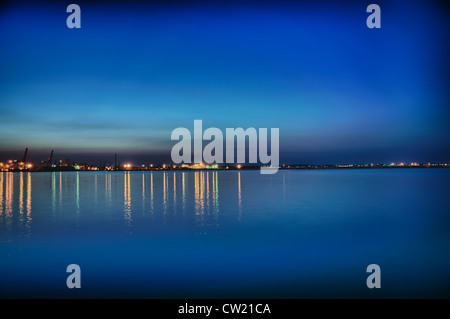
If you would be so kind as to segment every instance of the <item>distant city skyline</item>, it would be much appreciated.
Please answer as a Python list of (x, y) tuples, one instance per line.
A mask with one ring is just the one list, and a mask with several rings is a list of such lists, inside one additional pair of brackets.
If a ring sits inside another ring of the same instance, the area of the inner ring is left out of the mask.
[(382, 28), (375, 30), (366, 28), (366, 3), (319, 1), (297, 4), (290, 2), (209, 2), (166, 5), (162, 2), (105, 6), (98, 3), (81, 1), (82, 29), (67, 29), (65, 4), (37, 4), (10, 3), (0, 8), (0, 71), (0, 161), (22, 158), (26, 146), (29, 150), (29, 159), (36, 162), (46, 159), (53, 148), (57, 160), (70, 159), (81, 162), (114, 162), (115, 152), (121, 160), (141, 164), (170, 162), (170, 151), (175, 142), (170, 139), (171, 131), (178, 127), (192, 127), (194, 119), (202, 119), (207, 127), (280, 128), (280, 163), (337, 164), (341, 163), (450, 162), (449, 62), (450, 22), (446, 18), (444, 5), (436, 1), (419, 1), (405, 5), (402, 1), (379, 2), (382, 12)]

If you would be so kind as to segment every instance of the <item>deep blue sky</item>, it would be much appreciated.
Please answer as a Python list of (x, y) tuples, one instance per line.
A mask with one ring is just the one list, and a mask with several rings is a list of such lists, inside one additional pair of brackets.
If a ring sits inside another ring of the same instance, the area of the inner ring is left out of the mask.
[[(96, 3), (73, 0), (82, 7), (82, 29), (68, 29), (66, 7), (70, 2), (41, 3), (35, 1), (33, 5), (8, 4), (0, 8), (0, 160), (21, 157), (25, 147), (29, 147), (31, 159), (42, 160), (53, 147), (57, 160), (67, 157), (85, 161), (112, 160), (115, 152), (119, 153), (122, 160), (132, 160), (138, 164), (170, 159), (172, 129), (182, 126), (193, 130), (193, 119), (202, 119), (204, 127), (280, 127), (280, 162), (321, 163), (412, 161), (450, 162), (449, 88), (450, 24), (449, 11), (436, 1), (361, 1), (333, 2), (329, 1), (287, 2), (180, 2), (144, 4), (131, 2)], [(366, 7), (371, 2), (379, 3), (382, 11), (382, 28), (377, 30), (366, 28)]]

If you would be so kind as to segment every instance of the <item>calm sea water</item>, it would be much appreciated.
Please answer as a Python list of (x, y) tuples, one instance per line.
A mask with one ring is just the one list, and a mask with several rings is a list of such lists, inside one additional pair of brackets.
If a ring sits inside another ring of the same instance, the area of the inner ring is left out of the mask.
[[(280, 171), (274, 175), (262, 175), (257, 171), (125, 172), (0, 173), (0, 293), (1, 297), (124, 298), (416, 298), (450, 297), (450, 169), (362, 169), (358, 170), (301, 170)], [(368, 289), (366, 285), (366, 267), (373, 262), (381, 267), (381, 289)], [(66, 266), (77, 263), (81, 268), (81, 289), (68, 289), (66, 285)]]

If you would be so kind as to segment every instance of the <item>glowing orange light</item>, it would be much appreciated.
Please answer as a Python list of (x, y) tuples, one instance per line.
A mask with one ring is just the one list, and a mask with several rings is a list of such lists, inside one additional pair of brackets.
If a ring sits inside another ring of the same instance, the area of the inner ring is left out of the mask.
[(236, 168), (241, 169), (242, 165), (241, 166), (240, 164), (236, 166), (238, 167)]

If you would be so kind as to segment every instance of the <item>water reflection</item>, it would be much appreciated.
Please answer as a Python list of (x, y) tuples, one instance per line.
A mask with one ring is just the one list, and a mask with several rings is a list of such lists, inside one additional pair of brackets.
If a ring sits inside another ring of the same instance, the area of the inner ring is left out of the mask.
[(210, 207), (210, 198), (209, 181), (209, 173), (207, 170), (206, 175), (206, 203), (208, 211), (209, 211)]
[(124, 216), (127, 226), (129, 233), (131, 230), (131, 225), (132, 221), (131, 214), (131, 195), (130, 176), (130, 172), (125, 172), (124, 177)]
[(20, 178), (19, 176), (20, 181), (19, 194), (19, 221), (21, 222), (23, 221), (24, 205), (24, 185), (23, 176), (23, 172), (20, 172)]
[(60, 209), (62, 205), (62, 172), (59, 172), (59, 199)]
[[(280, 172), (273, 176), (262, 176), (259, 172), (241, 171), (143, 172), (84, 172), (0, 173), (0, 240), (2, 279), (1, 291), (17, 291), (24, 287), (29, 294), (45, 292), (45, 283), (61, 283), (52, 269), (61, 268), (64, 281), (64, 265), (78, 261), (101, 280), (92, 282), (98, 291), (88, 292), (87, 297), (107, 292), (102, 289), (110, 274), (117, 274), (133, 265), (139, 270), (131, 280), (120, 280), (118, 289), (128, 295), (141, 291), (146, 294), (152, 286), (158, 291), (170, 290), (166, 283), (173, 283), (176, 294), (207, 294), (212, 286), (217, 287), (216, 294), (229, 291), (235, 283), (243, 281), (236, 289), (251, 287), (263, 275), (273, 272), (284, 276), (270, 279), (276, 284), (266, 287), (268, 292), (287, 287), (294, 290), (303, 285), (308, 276), (299, 275), (298, 269), (312, 270), (314, 279), (322, 275), (321, 261), (325, 258), (317, 258), (317, 248), (325, 249), (323, 254), (338, 271), (327, 277), (328, 282), (338, 277), (359, 280), (352, 264), (364, 264), (374, 252), (386, 252), (379, 262), (385, 262), (403, 248), (406, 261), (392, 265), (397, 269), (406, 269), (410, 261), (427, 260), (413, 270), (419, 272), (431, 264), (434, 275), (425, 279), (436, 284), (422, 287), (426, 298), (435, 288), (438, 293), (448, 286), (449, 280), (442, 282), (438, 275), (450, 267), (450, 261), (442, 253), (450, 239), (448, 217), (450, 205), (445, 195), (450, 172), (430, 169), (420, 171), (397, 169), (388, 173), (363, 170), (306, 171), (302, 170)], [(27, 284), (33, 273), (25, 274), (23, 270), (37, 261), (37, 274), (43, 279)], [(63, 201), (62, 210), (56, 205), (57, 218), (52, 219), (52, 202), (55, 193)], [(188, 288), (196, 285), (202, 289), (178, 290), (180, 280), (190, 276), (192, 280), (185, 283)], [(141, 200), (145, 202), (145, 209), (154, 204), (155, 214), (141, 214)], [(126, 218), (132, 218), (133, 236), (123, 236), (127, 226)], [(32, 230), (32, 239), (21, 241), (25, 227)], [(98, 191), (97, 204), (93, 201), (96, 174)], [(370, 199), (387, 198), (374, 208)], [(162, 215), (163, 197), (166, 196), (167, 216)], [(372, 227), (385, 221), (382, 234)], [(8, 214), (12, 214), (11, 230), (6, 229)], [(60, 288), (50, 289), (49, 296), (59, 294)], [(243, 211), (241, 223), (237, 221), (239, 208)], [(285, 186), (288, 203), (282, 201)], [(307, 285), (314, 288), (316, 284), (312, 279)], [(174, 216), (173, 206), (178, 206), (178, 214)], [(216, 233), (202, 238), (197, 234)], [(105, 274), (104, 265), (113, 268)], [(348, 262), (342, 263), (341, 251)], [(107, 207), (108, 198), (112, 198), (111, 207)], [(185, 202), (186, 214), (180, 214)], [(221, 271), (223, 280), (215, 280)], [(178, 263), (181, 252), (184, 263)], [(81, 214), (74, 214), (78, 205)], [(373, 247), (372, 251), (366, 252), (366, 247)], [(74, 227), (79, 218), (79, 228)], [(231, 277), (237, 280), (230, 284)], [(403, 281), (395, 283), (405, 286)]]
[(150, 175), (150, 200), (151, 210), (152, 214), (154, 211), (154, 207), (153, 202), (154, 202), (154, 198), (153, 193), (154, 195), (153, 180), (153, 172), (151, 172)]
[(4, 173), (2, 172), (0, 172), (0, 222), (1, 222), (3, 218), (2, 219), (3, 213), (3, 191)]
[(13, 205), (14, 181), (14, 175), (11, 171), (6, 173), (6, 177), (5, 202), (5, 225), (8, 230), (11, 226), (12, 220)]
[(108, 172), (106, 175), (105, 173), (105, 201), (107, 206), (111, 206), (111, 176)]
[[(144, 217), (147, 208), (153, 213), (160, 212), (164, 217), (162, 220), (164, 224), (168, 221), (171, 215), (176, 215), (178, 210), (182, 207), (183, 216), (189, 217), (185, 214), (191, 212), (197, 224), (203, 226), (217, 226), (218, 215), (219, 211), (219, 189), (218, 172), (208, 171), (199, 171), (195, 172), (151, 172), (143, 173), (123, 172), (123, 210), (124, 218), (130, 231), (133, 219), (138, 218), (136, 213), (132, 219), (132, 211), (135, 213), (140, 209)], [(135, 202), (141, 201), (140, 207), (132, 206), (131, 180), (134, 175), (133, 180), (138, 183), (139, 194), (135, 198)], [(105, 200), (111, 199), (111, 177), (108, 173), (105, 177)], [(239, 172), (238, 179), (238, 199), (240, 210), (242, 199), (240, 184), (241, 177)], [(159, 184), (162, 188), (162, 192), (157, 192), (158, 186), (155, 190), (155, 184)], [(188, 180), (193, 178), (194, 182), (191, 185)], [(193, 197), (187, 195), (193, 190)], [(193, 207), (188, 205), (190, 199)]]
[(80, 211), (80, 191), (79, 186), (80, 188), (79, 181), (79, 172), (77, 172), (76, 177), (76, 188), (75, 193), (76, 211), (78, 215)]
[(195, 172), (194, 188), (195, 208), (195, 215), (199, 216), (204, 214), (204, 203), (203, 198), (204, 192), (203, 194), (204, 186), (203, 188), (204, 183), (203, 178), (203, 172)]
[(238, 172), (238, 206), (239, 214), (238, 216), (239, 220), (241, 219), (242, 215), (242, 201), (241, 184), (241, 172)]
[(212, 212), (214, 217), (215, 224), (217, 225), (218, 213), (218, 189), (217, 176), (217, 172), (212, 172), (212, 198), (213, 208)]
[(165, 215), (167, 211), (167, 207), (168, 189), (168, 173), (164, 172), (163, 175), (163, 211), (164, 215)]
[(186, 194), (185, 189), (186, 185), (185, 180), (186, 179), (185, 174), (187, 173), (183, 172), (182, 173), (182, 207), (183, 213), (185, 213), (186, 201)]
[(195, 206), (195, 211), (196, 221), (199, 226), (203, 226), (204, 222), (204, 212), (203, 191), (203, 172), (195, 172), (194, 191)]
[(21, 234), (23, 235), (25, 228), (25, 236), (29, 235), (31, 219), (31, 174), (22, 172), (17, 173), (9, 172), (0, 172), (0, 234), (6, 235), (6, 238), (11, 239), (10, 235), (14, 235), (12, 231), (17, 230), (16, 235)]
[(26, 220), (26, 224), (25, 226), (27, 230), (27, 236), (30, 236), (31, 232), (31, 225), (32, 217), (31, 219), (32, 191), (32, 175), (29, 171), (27, 174), (27, 191), (26, 210), (26, 216), (27, 214)]
[[(219, 210), (219, 195), (218, 176), (218, 172), (201, 171), (194, 173), (194, 214), (196, 218), (197, 225), (200, 226), (217, 227), (218, 214)], [(184, 181), (183, 183), (183, 191), (186, 187)]]
[(219, 211), (219, 194), (218, 177), (218, 172), (214, 172), (215, 178), (213, 179), (214, 181), (214, 204), (216, 212), (217, 214)]
[[(96, 220), (99, 214), (105, 213), (104, 218), (114, 218), (112, 212), (118, 207), (123, 215), (123, 221), (128, 233), (139, 223), (161, 223), (164, 227), (178, 224), (185, 225), (193, 224), (203, 228), (217, 227), (219, 222), (219, 171), (196, 171), (194, 172), (113, 172), (92, 173), (76, 172), (52, 172), (46, 173), (14, 172), (0, 172), (0, 225), (4, 232), (15, 227), (26, 227), (30, 230), (32, 218), (32, 205), (34, 209), (33, 220), (37, 218), (44, 220), (50, 217), (50, 221), (57, 223), (61, 221), (75, 222), (77, 230), (86, 223), (81, 219), (90, 216)], [(242, 193), (241, 188), (242, 172), (231, 175), (237, 184), (232, 183), (226, 196), (225, 207), (230, 207), (230, 212), (242, 211)], [(155, 216), (148, 220), (148, 210), (153, 215), (158, 213), (159, 217)], [(37, 190), (35, 198), (32, 199), (32, 186)], [(37, 212), (33, 200), (37, 201)], [(35, 186), (31, 181), (36, 177)], [(75, 215), (68, 214), (75, 211)]]
[(175, 215), (176, 213), (176, 207), (177, 209), (176, 201), (177, 197), (176, 199), (176, 174), (177, 173), (173, 172), (173, 194), (174, 210)]
[(52, 212), (54, 216), (56, 209), (56, 172), (52, 172), (51, 177), (51, 194), (52, 208)]
[(142, 210), (145, 211), (145, 173), (142, 173)]
[(97, 175), (94, 175), (94, 186), (95, 184), (94, 189), (95, 199), (95, 203), (97, 203), (97, 191), (98, 193), (97, 186)]

